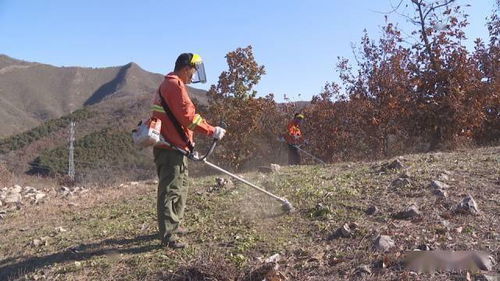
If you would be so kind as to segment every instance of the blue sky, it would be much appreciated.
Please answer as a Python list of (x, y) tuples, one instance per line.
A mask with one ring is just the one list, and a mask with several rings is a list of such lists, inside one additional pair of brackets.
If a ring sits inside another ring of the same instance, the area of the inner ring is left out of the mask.
[[(384, 23), (384, 15), (378, 12), (391, 10), (391, 3), (396, 4), (398, 0), (345, 0), (275, 1), (271, 0), (229, 1), (91, 0), (0, 0), (0, 52), (15, 58), (61, 66), (100, 67), (122, 65), (132, 61), (149, 71), (164, 74), (170, 71), (178, 54), (185, 52), (199, 53), (205, 60), (208, 82), (198, 88), (207, 89), (210, 84), (215, 84), (221, 71), (228, 69), (224, 55), (239, 47), (253, 46), (257, 63), (265, 65), (267, 73), (258, 85), (259, 97), (272, 92), (280, 101), (285, 93), (293, 100), (308, 100), (322, 89), (326, 82), (338, 81), (338, 74), (335, 69), (338, 56), (352, 58), (351, 43), (358, 43), (365, 27), (373, 39), (380, 35), (380, 28)], [(469, 38), (487, 38), (486, 17), (490, 16), (495, 5), (495, 0), (459, 0), (459, 3), (467, 3), (471, 5), (466, 11), (470, 16), (470, 25), (466, 31)], [(409, 24), (397, 14), (390, 14), (389, 19), (408, 31)]]

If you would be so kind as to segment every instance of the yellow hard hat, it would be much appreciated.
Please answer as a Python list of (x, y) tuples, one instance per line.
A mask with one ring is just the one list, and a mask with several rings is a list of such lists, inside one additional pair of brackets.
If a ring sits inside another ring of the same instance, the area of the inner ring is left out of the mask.
[(198, 82), (205, 83), (206, 81), (206, 74), (203, 61), (200, 55), (198, 54), (192, 54), (192, 57), (190, 62), (192, 66), (196, 67), (196, 71), (193, 76), (192, 83), (200, 83)]
[(203, 62), (201, 56), (197, 54), (193, 54), (193, 55), (190, 62), (191, 62), (191, 64), (195, 65)]
[(175, 71), (176, 71), (182, 68), (182, 67), (189, 66), (196, 68), (196, 72), (193, 75), (193, 79), (192, 77), (191, 83), (199, 83), (197, 82), (205, 83), (206, 81), (206, 74), (203, 61), (200, 55), (199, 54), (189, 53), (184, 53), (178, 56), (175, 66)]

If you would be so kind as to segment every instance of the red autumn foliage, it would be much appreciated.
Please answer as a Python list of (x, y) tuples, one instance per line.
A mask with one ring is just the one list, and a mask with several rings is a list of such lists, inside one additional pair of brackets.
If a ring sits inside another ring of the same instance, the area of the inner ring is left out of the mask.
[[(308, 113), (309, 136), (319, 148), (316, 153), (327, 160), (346, 159), (362, 159), (387, 156), (411, 152), (455, 147), (459, 145), (488, 143), (500, 139), (500, 104), (498, 71), (499, 67), (498, 16), (494, 15), (489, 21), (490, 43), (487, 47), (479, 40), (472, 54), (461, 44), (464, 37), (463, 29), (467, 24), (466, 17), (462, 14), (459, 5), (441, 12), (450, 17), (449, 25), (443, 30), (427, 27), (422, 29), (420, 41), (410, 46), (404, 43), (400, 32), (390, 22), (386, 26), (382, 37), (377, 44), (370, 39), (366, 33), (363, 37), (355, 68), (345, 59), (341, 59), (338, 65), (346, 96), (340, 96), (338, 86), (327, 85), (324, 93), (314, 99)], [(424, 22), (425, 26), (437, 26), (438, 14), (432, 20)], [(416, 5), (424, 1), (412, 1)], [(437, 9), (429, 12), (437, 13)]]
[(285, 121), (279, 113), (278, 106), (271, 94), (263, 98), (256, 98), (256, 92), (253, 88), (259, 81), (261, 77), (265, 73), (264, 66), (259, 66), (255, 61), (253, 54), (252, 47), (239, 48), (226, 55), (229, 70), (221, 73), (217, 87), (213, 84), (209, 91), (210, 103), (206, 117), (214, 121), (225, 124), (227, 128), (227, 135), (222, 141), (215, 157), (233, 168), (238, 168), (249, 162), (255, 162), (269, 161), (273, 156), (273, 151), (278, 147), (277, 137), (280, 129), (275, 125)]
[[(339, 59), (338, 68), (342, 84), (328, 83), (323, 92), (313, 98), (310, 103), (303, 111), (307, 117), (302, 129), (310, 144), (306, 149), (326, 161), (370, 159), (438, 149), (452, 149), (462, 145), (488, 144), (500, 140), (500, 43), (499, 39), (500, 23), (496, 10), (487, 23), (490, 37), (487, 44), (478, 39), (474, 51), (469, 51), (463, 44), (464, 30), (468, 20), (461, 7), (450, 1), (449, 5), (425, 4), (424, 0), (411, 0), (417, 11), (414, 21), (419, 26), (413, 34), (419, 36), (413, 44), (408, 43), (393, 23), (387, 23), (379, 40), (375, 43), (365, 32), (353, 66), (347, 59)], [(264, 68), (255, 62), (251, 46), (228, 53), (226, 57), (230, 69), (220, 74), (218, 86), (213, 85), (210, 90), (211, 102), (207, 115), (212, 121), (227, 122), (228, 135), (222, 142), (223, 152), (216, 156), (232, 167), (242, 167), (256, 159), (268, 162), (276, 162), (280, 145), (277, 140), (289, 119), (298, 110), (293, 103), (277, 104), (271, 94), (263, 98), (256, 98), (256, 92), (253, 88), (265, 73)], [(437, 28), (444, 19), (448, 19), (446, 26)]]

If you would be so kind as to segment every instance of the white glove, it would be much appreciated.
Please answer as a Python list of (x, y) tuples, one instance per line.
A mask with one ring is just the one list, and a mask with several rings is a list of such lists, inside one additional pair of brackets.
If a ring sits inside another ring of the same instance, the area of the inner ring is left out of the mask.
[(215, 130), (212, 136), (213, 138), (217, 140), (221, 140), (224, 136), (226, 132), (226, 130), (222, 128), (217, 126), (216, 128), (215, 126)]

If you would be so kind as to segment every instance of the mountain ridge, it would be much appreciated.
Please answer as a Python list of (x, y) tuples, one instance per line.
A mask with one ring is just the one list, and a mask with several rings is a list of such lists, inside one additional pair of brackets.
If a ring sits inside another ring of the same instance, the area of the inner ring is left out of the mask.
[[(85, 106), (90, 106), (105, 102), (110, 103), (110, 107), (118, 107), (126, 101), (140, 100), (153, 94), (163, 79), (163, 75), (146, 71), (133, 61), (124, 65), (99, 68), (71, 66), (58, 67), (53, 65), (34, 62), (29, 62), (12, 58), (0, 53), (0, 118), (5, 121), (0, 124), (0, 138), (20, 133), (35, 127), (48, 120), (61, 117)], [(198, 101), (207, 102), (206, 91), (189, 87), (191, 96)]]

